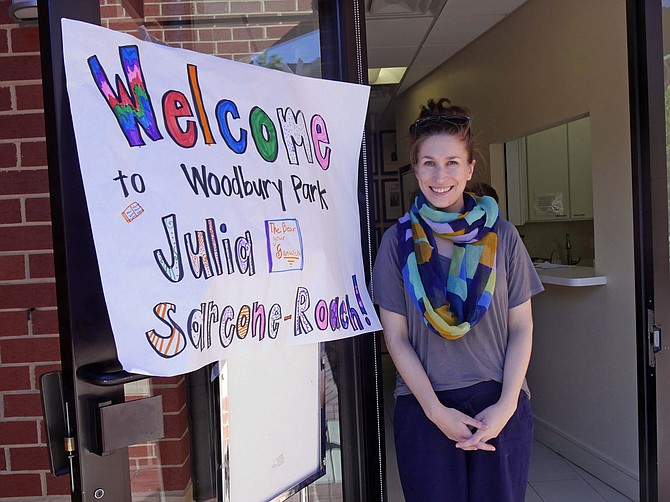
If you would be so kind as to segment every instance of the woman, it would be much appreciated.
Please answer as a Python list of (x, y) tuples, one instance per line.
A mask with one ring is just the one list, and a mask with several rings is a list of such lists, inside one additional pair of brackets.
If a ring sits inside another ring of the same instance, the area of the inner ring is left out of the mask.
[(374, 267), (374, 293), (380, 312), (386, 345), (398, 371), (395, 395), (394, 429), (401, 484), (407, 501), (519, 502), (524, 500), (533, 434), (528, 391), (525, 380), (532, 344), (531, 297), (544, 289), (514, 226), (500, 217), (495, 199), (464, 193), (465, 185), (472, 177), (475, 165), (469, 110), (442, 99), (436, 103), (431, 99), (411, 128), (410, 160), (421, 190), (409, 212), (384, 234)]

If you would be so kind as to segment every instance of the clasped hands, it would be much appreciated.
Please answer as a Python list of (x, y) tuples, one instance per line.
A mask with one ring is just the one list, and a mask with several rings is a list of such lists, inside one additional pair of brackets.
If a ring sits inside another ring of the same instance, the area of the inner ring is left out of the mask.
[(515, 411), (515, 407), (505, 405), (499, 402), (488, 407), (475, 416), (471, 417), (455, 409), (446, 407), (440, 404), (437, 408), (430, 413), (429, 417), (447, 437), (456, 442), (456, 447), (468, 451), (480, 450), (489, 451), (495, 451), (495, 447), (487, 442), (498, 436)]

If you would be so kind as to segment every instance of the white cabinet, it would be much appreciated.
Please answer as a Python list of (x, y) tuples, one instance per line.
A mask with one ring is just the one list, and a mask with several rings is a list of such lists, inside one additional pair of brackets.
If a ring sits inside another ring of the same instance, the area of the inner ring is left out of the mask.
[(504, 144), (506, 195), (507, 220), (516, 225), (524, 225), (528, 219), (527, 187), (526, 168), (526, 138), (520, 138), (515, 140), (509, 141)]
[(553, 221), (559, 219), (568, 219), (570, 214), (569, 176), (567, 138), (567, 125), (562, 125), (527, 136), (526, 142), (528, 192), (528, 209), (529, 221)]
[(593, 219), (593, 199), (592, 180), (590, 134), (590, 121), (587, 117), (582, 119), (568, 123), (568, 146), (569, 168), (570, 198), (570, 219)]
[(528, 221), (584, 220), (593, 218), (590, 134), (590, 121), (587, 117), (530, 135), (525, 138), (526, 146), (526, 165)]

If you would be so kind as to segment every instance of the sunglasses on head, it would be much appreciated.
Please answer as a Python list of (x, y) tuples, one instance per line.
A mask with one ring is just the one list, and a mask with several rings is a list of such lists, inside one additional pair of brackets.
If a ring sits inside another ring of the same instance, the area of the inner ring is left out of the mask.
[(463, 115), (448, 115), (433, 115), (417, 119), (410, 127), (410, 132), (415, 139), (423, 130), (431, 128), (447, 125), (459, 127), (469, 127), (471, 119), (470, 117)]

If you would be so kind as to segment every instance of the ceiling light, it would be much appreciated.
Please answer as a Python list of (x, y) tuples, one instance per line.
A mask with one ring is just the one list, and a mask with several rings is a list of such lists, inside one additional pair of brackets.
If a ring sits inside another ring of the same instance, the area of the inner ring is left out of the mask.
[(368, 79), (369, 85), (378, 85), (399, 84), (407, 68), (405, 67), (391, 67), (389, 68), (372, 68), (368, 70)]
[(9, 9), (9, 14), (11, 18), (22, 26), (29, 25), (35, 25), (38, 18), (37, 0), (12, 0)]

